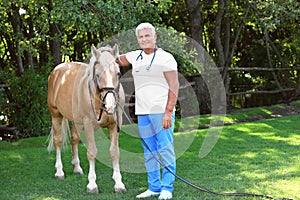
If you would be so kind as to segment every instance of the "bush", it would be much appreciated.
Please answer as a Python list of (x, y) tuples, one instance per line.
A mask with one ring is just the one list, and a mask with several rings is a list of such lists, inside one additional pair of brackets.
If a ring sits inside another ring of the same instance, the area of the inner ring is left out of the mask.
[(7, 79), (9, 82), (9, 89), (12, 95), (13, 100), (18, 104), (9, 114), (10, 116), (10, 123), (14, 126), (18, 127), (18, 137), (25, 137), (45, 135), (49, 130), (51, 125), (50, 114), (48, 110), (47, 103), (47, 75), (40, 73), (36, 72), (32, 69), (27, 69), (22, 77), (10, 74), (7, 76), (11, 76)]

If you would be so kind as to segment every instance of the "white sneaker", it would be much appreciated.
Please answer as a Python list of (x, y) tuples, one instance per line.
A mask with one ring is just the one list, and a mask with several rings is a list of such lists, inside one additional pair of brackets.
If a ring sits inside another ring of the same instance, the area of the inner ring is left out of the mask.
[(141, 199), (141, 198), (145, 198), (157, 195), (161, 194), (158, 192), (154, 192), (148, 189), (149, 190), (147, 190), (144, 192), (136, 196), (136, 198)]
[(159, 198), (157, 199), (161, 200), (165, 200), (172, 199), (172, 193), (166, 190), (162, 190), (162, 192), (160, 194)]

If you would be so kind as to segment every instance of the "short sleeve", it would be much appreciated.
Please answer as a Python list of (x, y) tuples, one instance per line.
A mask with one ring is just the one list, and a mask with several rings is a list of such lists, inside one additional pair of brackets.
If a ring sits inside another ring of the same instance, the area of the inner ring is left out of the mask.
[(163, 64), (164, 68), (163, 69), (164, 73), (166, 71), (177, 71), (177, 63), (175, 59), (172, 54), (168, 53), (166, 53)]
[(135, 60), (137, 56), (136, 57), (137, 51), (132, 51), (127, 53), (126, 52), (125, 56), (128, 61), (128, 62), (132, 64), (134, 62), (134, 58)]

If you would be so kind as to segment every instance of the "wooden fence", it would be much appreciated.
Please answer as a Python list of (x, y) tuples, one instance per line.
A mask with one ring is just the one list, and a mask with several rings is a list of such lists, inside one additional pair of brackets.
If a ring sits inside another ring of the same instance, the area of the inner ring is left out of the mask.
[[(261, 100), (267, 96), (265, 95), (273, 95), (269, 103), (273, 103), (273, 100), (280, 101), (286, 101), (296, 94), (297, 88), (299, 88), (299, 85), (291, 85), (294, 87), (283, 87), (281, 83), (278, 81), (276, 76), (273, 72), (283, 72), (300, 71), (300, 67), (286, 68), (262, 68), (256, 67), (248, 68), (244, 68), (230, 68), (226, 69), (229, 74), (234, 71), (247, 72), (251, 72), (262, 71), (266, 72), (273, 73), (274, 80), (277, 84), (277, 88), (272, 90), (256, 90), (254, 84), (253, 87), (255, 89), (249, 89), (249, 85), (245, 85), (248, 90), (242, 91), (243, 86), (242, 84), (233, 86), (233, 87), (238, 88), (237, 92), (230, 92), (234, 90), (226, 89), (227, 103), (230, 106), (236, 103), (240, 104), (240, 107), (260, 106), (266, 103)], [(210, 94), (206, 87), (202, 77), (205, 74), (200, 74), (191, 77), (187, 77), (184, 82), (180, 81), (180, 87), (178, 101), (189, 101), (189, 95), (194, 92), (197, 97), (197, 102), (190, 101), (191, 108), (184, 110), (181, 112), (192, 113), (196, 110), (191, 106), (194, 104), (199, 104), (201, 114), (202, 113), (209, 113), (210, 105)], [(125, 111), (130, 114), (131, 119), (136, 121), (134, 113), (135, 98), (134, 93), (134, 87), (133, 78), (129, 76), (130, 77), (122, 77), (121, 81), (124, 88), (130, 89), (128, 90), (125, 89), (126, 94), (126, 98)], [(0, 105), (1, 109), (4, 107), (8, 109), (18, 106), (17, 103), (12, 102), (12, 98), (9, 91), (8, 92), (9, 86), (8, 84), (0, 84), (0, 89), (4, 91), (7, 96), (8, 102), (3, 102)], [(10, 137), (10, 133), (17, 131), (17, 127), (12, 127), (5, 125), (0, 125), (0, 137)], [(249, 96), (256, 96), (260, 96), (260, 103), (252, 103), (250, 106), (249, 103), (245, 103)], [(214, 69), (213, 73), (217, 73), (222, 74), (224, 69)], [(127, 119), (123, 118), (125, 123), (129, 123)], [(299, 76), (300, 72), (295, 74)], [(297, 82), (300, 84), (300, 81)]]
[[(280, 83), (278, 81), (277, 83), (278, 89), (272, 90), (251, 91), (249, 91), (232, 93), (228, 92), (227, 95), (230, 96), (238, 95), (251, 94), (268, 94), (281, 93), (290, 91), (294, 91), (296, 89), (295, 87), (289, 88), (282, 88)], [(227, 69), (228, 72), (237, 71), (247, 72), (254, 71), (263, 71), (267, 72), (284, 71), (289, 71), (300, 70), (300, 67), (284, 68), (264, 68), (256, 67), (253, 67), (249, 68), (231, 68)], [(276, 77), (274, 77), (275, 82), (276, 81)]]
[[(15, 132), (17, 131), (17, 127), (13, 127), (8, 125), (9, 124), (3, 124), (5, 125), (0, 125), (0, 140), (11, 141), (15, 139), (14, 136), (16, 135)], [(9, 100), (13, 99), (11, 98), (9, 90), (8, 91), (9, 85), (7, 84), (0, 84), (0, 89), (4, 90), (6, 92), (4, 92), (7, 97), (7, 99), (11, 99)], [(0, 104), (1, 109), (3, 107), (9, 109), (11, 107), (17, 106), (17, 103), (11, 102), (4, 102)], [(0, 115), (0, 117), (5, 117), (1, 115)]]
[[(230, 73), (237, 71), (242, 73), (261, 72), (265, 73), (270, 73), (277, 88), (275, 88), (268, 90), (258, 90), (256, 85), (249, 89), (242, 91), (242, 85), (239, 86), (235, 85), (228, 86), (226, 91), (227, 97), (229, 104), (234, 105), (239, 104), (241, 108), (248, 107), (255, 107), (274, 104), (275, 103), (280, 103), (282, 102), (287, 103), (298, 96), (299, 96), (300, 82), (299, 74), (300, 70), (300, 67), (290, 67), (276, 68), (246, 67), (241, 67), (237, 68), (230, 68), (226, 69), (229, 77), (231, 77)], [(234, 92), (233, 88), (238, 88)], [(293, 79), (299, 79), (298, 80), (291, 81)]]

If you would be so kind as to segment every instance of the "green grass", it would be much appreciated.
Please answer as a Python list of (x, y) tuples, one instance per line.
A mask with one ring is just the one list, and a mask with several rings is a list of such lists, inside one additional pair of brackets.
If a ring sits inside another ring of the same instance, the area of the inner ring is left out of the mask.
[[(292, 116), (237, 124), (223, 127), (217, 143), (208, 155), (203, 158), (199, 158), (199, 150), (209, 130), (221, 128), (219, 127), (200, 130), (188, 130), (176, 133), (175, 147), (179, 150), (186, 138), (193, 138), (189, 148), (180, 155), (177, 161), (177, 174), (197, 185), (219, 192), (236, 192), (266, 194), (275, 197), (282, 197), (300, 199), (300, 116)], [(71, 155), (69, 147), (63, 152), (62, 156), (66, 178), (62, 180), (55, 180), (54, 175), (55, 152), (48, 154), (45, 144), (47, 137), (38, 137), (19, 140), (13, 143), (0, 142), (0, 199), (16, 199), (20, 200), (24, 199), (49, 200), (78, 199), (82, 200), (89, 199), (135, 199), (136, 195), (146, 189), (146, 173), (121, 172), (128, 192), (121, 194), (113, 193), (112, 169), (98, 161), (96, 165), (97, 182), (100, 193), (96, 195), (86, 194), (88, 163), (86, 156), (86, 149), (83, 144), (79, 145), (81, 162), (85, 175), (81, 176), (72, 174)], [(250, 197), (225, 197), (204, 193), (188, 186), (176, 179), (175, 185), (174, 200), (219, 199), (258, 199)], [(120, 147), (130, 152), (141, 153), (140, 140), (122, 132), (120, 136)], [(191, 126), (199, 119), (195, 117), (189, 120)], [(121, 161), (121, 169), (126, 163), (126, 159)], [(131, 131), (129, 127), (124, 127), (125, 132)], [(231, 115), (232, 118), (238, 118), (242, 116)], [(157, 198), (148, 198), (152, 200)]]
[[(276, 116), (278, 116), (278, 111), (286, 109), (288, 105), (286, 104), (278, 104), (270, 106), (265, 106), (253, 108), (236, 109), (229, 111), (225, 114), (221, 116), (220, 115), (216, 115), (204, 114), (199, 116), (201, 117), (195, 117), (193, 116), (185, 118), (183, 124), (180, 120), (176, 122), (181, 129), (194, 129), (198, 127), (203, 128), (210, 127), (211, 125), (218, 124), (216, 123), (221, 120), (222, 124), (234, 124), (238, 122), (251, 121), (253, 121), (266, 118), (272, 118)], [(299, 111), (300, 105), (300, 100), (297, 100), (290, 103), (291, 109), (293, 109)]]

